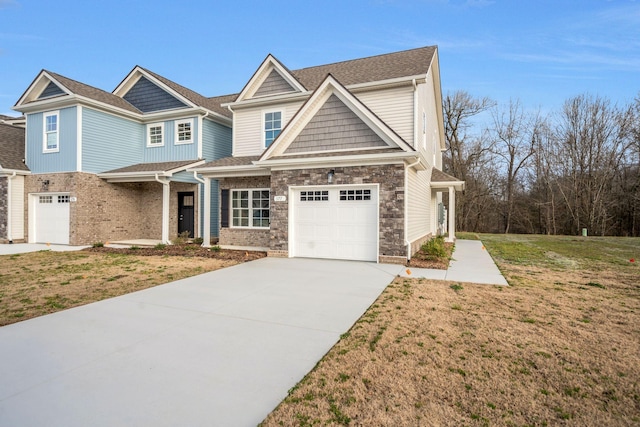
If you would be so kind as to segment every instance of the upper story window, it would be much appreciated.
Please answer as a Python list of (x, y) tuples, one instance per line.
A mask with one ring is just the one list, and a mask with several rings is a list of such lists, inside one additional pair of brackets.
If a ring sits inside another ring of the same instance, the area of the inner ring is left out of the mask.
[(43, 152), (59, 152), (59, 114), (58, 110), (53, 112), (49, 112), (44, 114), (43, 119), (44, 136), (43, 141)]
[(277, 111), (275, 112), (269, 112), (265, 113), (264, 118), (264, 143), (265, 148), (269, 146), (277, 137), (280, 133), (282, 129), (282, 112)]
[(164, 146), (164, 123), (157, 123), (153, 124), (149, 124), (147, 127), (147, 147)]
[(175, 140), (175, 144), (187, 144), (193, 142), (193, 119), (184, 120), (176, 121), (175, 126), (176, 131)]

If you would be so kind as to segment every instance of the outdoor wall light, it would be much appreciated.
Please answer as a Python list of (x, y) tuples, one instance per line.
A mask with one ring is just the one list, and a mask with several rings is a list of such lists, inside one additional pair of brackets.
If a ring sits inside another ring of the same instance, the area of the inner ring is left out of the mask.
[(332, 169), (328, 172), (327, 179), (329, 184), (331, 184), (333, 182), (333, 178), (336, 170)]

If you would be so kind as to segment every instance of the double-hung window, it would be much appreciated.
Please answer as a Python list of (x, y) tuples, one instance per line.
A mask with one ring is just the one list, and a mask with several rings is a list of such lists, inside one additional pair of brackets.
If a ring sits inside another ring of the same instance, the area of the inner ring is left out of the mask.
[(156, 123), (147, 125), (147, 146), (149, 147), (164, 146), (164, 123)]
[(264, 116), (264, 138), (265, 148), (269, 146), (277, 137), (280, 133), (282, 129), (282, 112), (278, 111), (273, 112), (266, 112)]
[(187, 144), (193, 142), (193, 119), (189, 119), (185, 120), (180, 120), (175, 122), (175, 129), (176, 133), (175, 138), (175, 144)]
[(231, 199), (232, 227), (269, 228), (269, 217), (270, 189), (247, 189), (245, 190), (231, 190)]
[(57, 110), (53, 112), (44, 113), (43, 120), (44, 135), (43, 140), (43, 152), (59, 152), (59, 114)]

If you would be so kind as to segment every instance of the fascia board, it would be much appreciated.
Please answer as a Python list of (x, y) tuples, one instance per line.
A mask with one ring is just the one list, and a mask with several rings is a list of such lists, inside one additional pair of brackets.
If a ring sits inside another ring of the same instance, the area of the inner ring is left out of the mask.
[(392, 87), (408, 85), (413, 85), (415, 80), (417, 84), (426, 82), (426, 74), (421, 74), (419, 75), (407, 76), (391, 79), (374, 81), (370, 82), (352, 84), (345, 87), (349, 90), (355, 92), (366, 89), (380, 89), (386, 87)]
[(4, 168), (3, 169), (0, 165), (0, 176), (5, 176), (12, 175), (15, 173), (17, 175), (22, 175), (24, 176), (29, 175), (32, 173), (29, 171), (12, 169)]
[(285, 168), (296, 165), (310, 167), (321, 167), (318, 165), (346, 165), (369, 164), (378, 164), (401, 163), (408, 159), (418, 159), (418, 152), (399, 152), (397, 153), (387, 153), (375, 154), (320, 157), (307, 157), (286, 159), (259, 160), (254, 162), (255, 166), (274, 168), (282, 167)]
[(185, 171), (191, 168), (196, 167), (205, 163), (205, 160), (200, 160), (189, 164), (165, 171), (166, 176), (172, 176), (173, 174)]
[(465, 181), (443, 181), (439, 182), (431, 182), (430, 185), (432, 189), (444, 189), (452, 187), (459, 191), (463, 190), (465, 187)]

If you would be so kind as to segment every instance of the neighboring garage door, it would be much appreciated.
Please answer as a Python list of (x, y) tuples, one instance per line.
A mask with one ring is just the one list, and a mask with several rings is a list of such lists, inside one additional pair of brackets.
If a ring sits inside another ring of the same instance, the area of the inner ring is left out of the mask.
[(333, 186), (324, 188), (298, 188), (293, 191), (293, 225), (292, 256), (304, 257), (372, 261), (377, 261), (378, 253), (378, 186)]
[(69, 218), (70, 206), (68, 194), (47, 194), (45, 195), (34, 195), (34, 207), (35, 221), (34, 225), (35, 237), (33, 241), (37, 243), (69, 244)]

